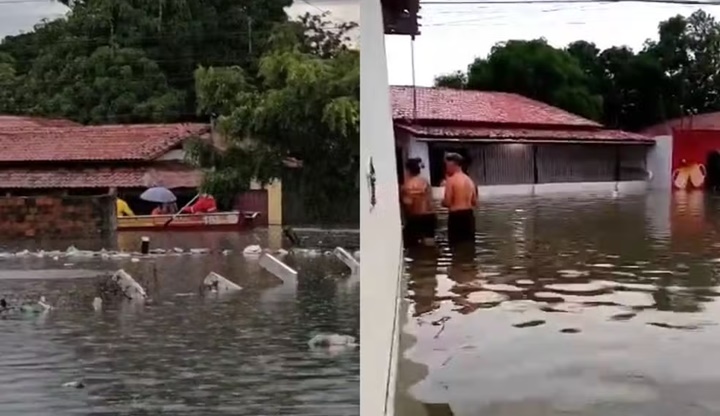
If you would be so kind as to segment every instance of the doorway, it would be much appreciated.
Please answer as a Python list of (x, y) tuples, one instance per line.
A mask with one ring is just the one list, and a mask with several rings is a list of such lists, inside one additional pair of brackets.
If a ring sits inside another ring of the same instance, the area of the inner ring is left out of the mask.
[(705, 185), (706, 189), (713, 191), (720, 191), (720, 151), (714, 150), (707, 154), (706, 165), (706, 172)]

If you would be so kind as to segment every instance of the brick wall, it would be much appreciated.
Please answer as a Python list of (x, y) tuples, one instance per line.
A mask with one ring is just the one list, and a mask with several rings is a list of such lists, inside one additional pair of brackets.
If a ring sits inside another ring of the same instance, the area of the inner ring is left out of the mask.
[(60, 239), (81, 239), (106, 238), (114, 233), (116, 228), (115, 197), (108, 195), (99, 196), (58, 196), (0, 197), (0, 238), (5, 239), (25, 238)]

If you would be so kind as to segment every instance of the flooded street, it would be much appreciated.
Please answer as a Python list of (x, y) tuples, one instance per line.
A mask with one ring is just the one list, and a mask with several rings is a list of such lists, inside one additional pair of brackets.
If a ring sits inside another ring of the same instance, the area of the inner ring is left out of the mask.
[(480, 203), (475, 248), (450, 250), (441, 240), (439, 247), (409, 251), (407, 269), (409, 316), (403, 330), (404, 360), (400, 363), (398, 415), (436, 416), (647, 415), (720, 415), (720, 325), (720, 199), (701, 194), (680, 194), (672, 199), (655, 194), (620, 197), (549, 197), (497, 199)]
[[(99, 250), (104, 246), (87, 242), (56, 242), (53, 246), (34, 247), (5, 245), (0, 254), (0, 294), (12, 304), (35, 301), (43, 295), (54, 308), (44, 315), (1, 316), (0, 323), (0, 415), (48, 416), (83, 415), (274, 415), (359, 416), (359, 351), (353, 348), (337, 351), (309, 348), (308, 341), (316, 334), (333, 333), (358, 336), (359, 318), (359, 286), (339, 260), (322, 252), (339, 244), (354, 252), (358, 246), (358, 233), (348, 235), (316, 233), (306, 241), (309, 247), (324, 247), (318, 251), (303, 251), (285, 260), (299, 272), (296, 286), (284, 284), (260, 268), (257, 259), (243, 257), (242, 250), (253, 243), (278, 250), (281, 241), (277, 232), (259, 230), (253, 233), (177, 233), (151, 234), (151, 248), (169, 251), (149, 256), (65, 251), (71, 243), (83, 250)], [(94, 311), (91, 303), (110, 274), (122, 267), (147, 290), (150, 301), (139, 307), (127, 302), (105, 302), (101, 311)], [(213, 270), (243, 287), (241, 292), (222, 295), (202, 295), (199, 290), (203, 278)], [(140, 233), (122, 233), (115, 248), (128, 252), (139, 250)], [(85, 389), (62, 386), (77, 381), (84, 383)]]

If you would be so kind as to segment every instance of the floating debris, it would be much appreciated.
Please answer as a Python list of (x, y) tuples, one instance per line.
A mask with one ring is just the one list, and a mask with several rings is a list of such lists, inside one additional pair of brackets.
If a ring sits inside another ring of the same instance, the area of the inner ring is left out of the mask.
[(612, 268), (617, 267), (613, 264), (607, 263), (599, 263), (595, 264), (591, 264), (591, 267), (600, 268)]
[(99, 297), (95, 297), (93, 300), (92, 304), (93, 310), (98, 311), (100, 311), (102, 308), (102, 299)]
[(266, 253), (260, 257), (259, 263), (262, 268), (274, 275), (283, 281), (283, 283), (291, 283), (297, 276), (297, 271), (293, 269), (275, 257), (270, 254)]
[(243, 251), (243, 255), (247, 257), (258, 257), (262, 255), (263, 251), (260, 245), (248, 245)]
[(316, 335), (308, 341), (308, 345), (312, 348), (333, 347), (341, 346), (348, 347), (357, 347), (358, 345), (355, 337), (349, 335), (331, 334), (320, 334)]
[(559, 331), (559, 332), (569, 334), (575, 334), (581, 332), (581, 330), (577, 328), (564, 328)]
[(513, 327), (520, 328), (536, 327), (537, 326), (543, 325), (547, 322), (544, 320), (530, 320), (532, 321), (522, 322), (524, 323), (513, 324)]
[(699, 326), (695, 325), (675, 325), (666, 323), (656, 322), (648, 322), (648, 325), (664, 328), (669, 329), (691, 330), (695, 330), (699, 329)]
[(341, 247), (336, 247), (333, 253), (340, 260), (350, 269), (352, 274), (358, 273), (360, 265), (358, 261), (349, 253), (345, 249)]
[(214, 272), (210, 272), (203, 281), (203, 287), (207, 290), (214, 292), (234, 292), (242, 290), (242, 287), (234, 283), (222, 276)]
[(111, 280), (117, 284), (125, 297), (131, 300), (143, 300), (147, 298), (147, 295), (143, 287), (130, 275), (122, 269), (120, 269), (112, 276)]
[(611, 320), (616, 321), (626, 321), (631, 319), (638, 315), (636, 314), (638, 313), (631, 312), (627, 312), (629, 313), (622, 313), (616, 314), (610, 317)]
[(206, 254), (210, 253), (210, 250), (207, 248), (194, 248), (189, 250), (190, 254), (198, 255), (202, 254)]
[(80, 381), (70, 381), (72, 382), (67, 382), (62, 384), (62, 387), (67, 388), (72, 388), (81, 389), (85, 387), (84, 383)]
[(232, 252), (232, 250), (228, 249), (226, 249), (221, 252), (223, 254), (221, 255), (227, 256), (231, 254)]
[(176, 247), (172, 249), (172, 251), (179, 254), (184, 253), (184, 249), (177, 247)]
[(570, 278), (576, 278), (580, 277), (587, 276), (590, 274), (588, 271), (584, 271), (568, 269), (566, 270), (559, 270), (558, 273), (559, 274), (563, 277)]

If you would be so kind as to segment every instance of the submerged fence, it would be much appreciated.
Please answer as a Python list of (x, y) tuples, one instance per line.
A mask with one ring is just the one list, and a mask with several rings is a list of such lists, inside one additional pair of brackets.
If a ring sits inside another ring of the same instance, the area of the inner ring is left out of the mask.
[(568, 144), (522, 144), (518, 143), (468, 144), (459, 145), (440, 143), (429, 143), (431, 181), (437, 187), (443, 179), (442, 159), (445, 152), (451, 151), (463, 154), (468, 160), (468, 174), (480, 185), (503, 185), (575, 182), (608, 182), (642, 180), (647, 179), (646, 158), (648, 146), (642, 145)]

